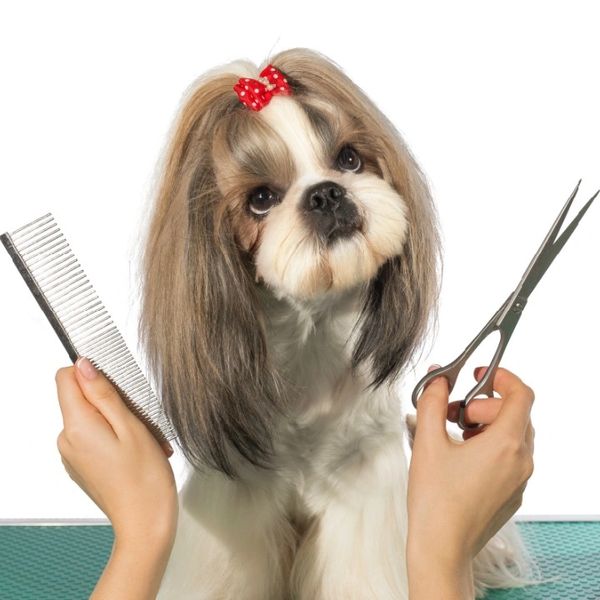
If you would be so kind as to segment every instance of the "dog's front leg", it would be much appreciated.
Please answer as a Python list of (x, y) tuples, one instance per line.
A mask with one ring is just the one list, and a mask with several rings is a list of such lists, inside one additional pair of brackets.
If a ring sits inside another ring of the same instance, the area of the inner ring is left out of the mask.
[(180, 508), (176, 540), (158, 597), (162, 600), (287, 600), (289, 574), (295, 542), (294, 534), (281, 509), (285, 493), (284, 485), (274, 477), (258, 479), (251, 484), (231, 480), (216, 471), (203, 474), (193, 472), (180, 493)]
[(312, 482), (307, 499), (315, 518), (300, 547), (292, 571), (291, 583), (294, 600), (404, 600), (408, 599), (405, 558), (406, 524), (406, 492), (407, 470), (401, 434), (392, 434), (383, 439), (364, 439), (358, 449), (341, 462), (328, 464), (321, 476)]

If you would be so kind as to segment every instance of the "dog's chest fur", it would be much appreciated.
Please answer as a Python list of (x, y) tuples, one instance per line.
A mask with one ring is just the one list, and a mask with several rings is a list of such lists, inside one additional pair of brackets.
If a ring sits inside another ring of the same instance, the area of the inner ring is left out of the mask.
[[(390, 443), (397, 446), (405, 431), (400, 412), (400, 401), (393, 389), (383, 386), (375, 390), (366, 390), (369, 380), (366, 366), (352, 374), (350, 367), (354, 336), (353, 327), (359, 317), (359, 305), (356, 293), (350, 293), (323, 304), (303, 305), (287, 301), (275, 301), (269, 304), (269, 316), (267, 336), (270, 354), (285, 376), (290, 392), (291, 418), (281, 422), (275, 436), (275, 449), (281, 471), (289, 485), (288, 511), (290, 520), (301, 534), (316, 513), (322, 510), (321, 501), (331, 493), (349, 491), (360, 474), (362, 482), (379, 454)], [(399, 455), (396, 460), (404, 462), (405, 456)]]

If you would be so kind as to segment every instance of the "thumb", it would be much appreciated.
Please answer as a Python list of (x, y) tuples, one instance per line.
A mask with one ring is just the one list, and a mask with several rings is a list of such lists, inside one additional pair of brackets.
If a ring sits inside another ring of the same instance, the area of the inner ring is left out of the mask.
[(80, 387), (85, 397), (104, 417), (112, 427), (118, 437), (125, 433), (125, 428), (136, 418), (126, 405), (115, 387), (102, 372), (95, 367), (88, 358), (79, 357), (75, 364), (75, 373)]
[[(449, 397), (448, 380), (443, 376), (439, 376), (428, 383), (417, 402), (417, 426), (415, 444), (420, 437), (434, 438), (442, 436), (447, 439), (446, 424)], [(427, 370), (430, 372), (440, 367), (440, 365), (433, 365)]]

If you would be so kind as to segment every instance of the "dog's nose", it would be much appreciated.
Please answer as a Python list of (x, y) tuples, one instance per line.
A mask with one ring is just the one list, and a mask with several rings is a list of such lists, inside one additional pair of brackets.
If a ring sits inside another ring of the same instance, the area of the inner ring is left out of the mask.
[(333, 212), (339, 207), (341, 200), (344, 196), (345, 190), (339, 185), (331, 181), (323, 181), (312, 186), (306, 191), (305, 200), (305, 208), (310, 211), (327, 212)]
[(347, 196), (344, 188), (332, 181), (324, 181), (311, 186), (306, 190), (302, 204), (306, 218), (321, 237), (325, 239), (328, 243), (337, 238), (352, 235), (360, 225), (360, 219), (356, 205)]

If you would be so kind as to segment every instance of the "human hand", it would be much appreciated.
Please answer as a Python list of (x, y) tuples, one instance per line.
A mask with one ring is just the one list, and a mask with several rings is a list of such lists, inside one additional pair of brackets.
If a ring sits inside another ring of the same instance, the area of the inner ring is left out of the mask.
[(173, 544), (178, 513), (176, 482), (167, 457), (173, 452), (169, 445), (161, 446), (143, 423), (128, 408), (110, 381), (86, 359), (78, 359), (77, 365), (59, 369), (55, 377), (64, 426), (57, 439), (57, 445), (65, 468), (70, 476), (107, 516), (111, 521), (116, 539), (141, 542)]
[[(463, 443), (454, 439), (446, 432), (446, 419), (455, 421), (458, 416), (458, 402), (448, 404), (448, 383), (442, 375), (428, 385), (417, 403), (417, 424), (413, 446), (408, 488), (408, 533), (407, 554), (409, 562), (419, 560), (425, 551), (439, 563), (458, 568), (464, 567), (519, 508), (527, 481), (533, 472), (533, 447), (534, 431), (529, 417), (534, 397), (534, 392), (515, 375), (503, 368), (498, 368), (494, 378), (494, 389), (500, 393), (500, 398), (474, 400), (466, 407), (465, 418), (467, 423), (483, 423), (482, 429), (465, 431)], [(476, 379), (480, 380), (485, 372), (485, 368), (476, 369)]]

